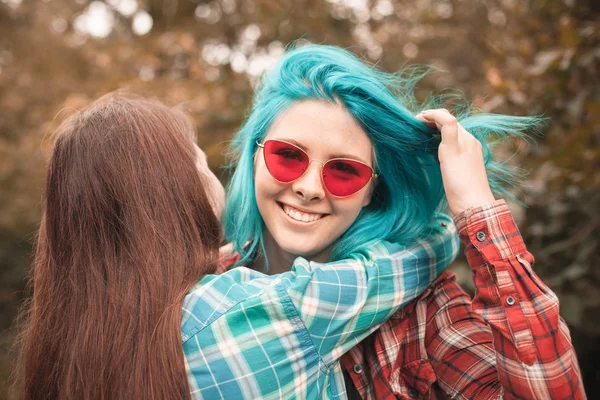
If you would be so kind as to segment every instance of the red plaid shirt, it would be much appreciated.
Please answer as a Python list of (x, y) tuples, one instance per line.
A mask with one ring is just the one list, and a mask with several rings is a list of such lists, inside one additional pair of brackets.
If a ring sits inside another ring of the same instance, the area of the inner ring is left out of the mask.
[(453, 273), (446, 271), (419, 297), (399, 311), (379, 329), (354, 348), (342, 358), (342, 364), (354, 385), (348, 391), (351, 398), (358, 392), (363, 399), (438, 399), (445, 398), (468, 399), (585, 399), (580, 371), (567, 326), (560, 316), (557, 296), (531, 270), (534, 258), (527, 250), (517, 227), (504, 201), (500, 200), (486, 206), (468, 210), (455, 218), (460, 237), (466, 246), (465, 250), (477, 290), (473, 301), (458, 285)]

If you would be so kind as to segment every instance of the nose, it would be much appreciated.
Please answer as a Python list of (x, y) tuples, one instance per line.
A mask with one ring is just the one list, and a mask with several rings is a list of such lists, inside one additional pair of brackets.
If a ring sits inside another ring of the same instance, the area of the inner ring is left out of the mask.
[(292, 190), (304, 201), (309, 202), (319, 200), (325, 198), (325, 193), (321, 178), (321, 171), (322, 165), (318, 162), (311, 162), (308, 168), (302, 176), (292, 183)]

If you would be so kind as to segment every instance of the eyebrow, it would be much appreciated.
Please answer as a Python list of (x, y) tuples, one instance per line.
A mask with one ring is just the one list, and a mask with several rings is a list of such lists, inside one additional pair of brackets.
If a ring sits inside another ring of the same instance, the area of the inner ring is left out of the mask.
[[(362, 159), (362, 158), (357, 156), (344, 153), (336, 153), (332, 154), (329, 154), (328, 159), (344, 158), (359, 161), (367, 165), (371, 165), (367, 161)], [(273, 140), (279, 140), (293, 144), (308, 153), (307, 148), (297, 141), (293, 139), (284, 137), (280, 137), (276, 138), (273, 138)], [(323, 161), (325, 160), (320, 160)]]

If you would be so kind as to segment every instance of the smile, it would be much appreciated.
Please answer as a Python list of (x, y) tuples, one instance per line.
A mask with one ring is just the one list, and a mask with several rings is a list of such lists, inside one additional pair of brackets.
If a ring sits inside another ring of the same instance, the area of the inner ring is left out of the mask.
[(307, 213), (308, 212), (297, 209), (288, 205), (282, 203), (278, 203), (283, 210), (285, 214), (293, 220), (304, 223), (309, 223), (314, 222), (322, 218), (328, 214)]

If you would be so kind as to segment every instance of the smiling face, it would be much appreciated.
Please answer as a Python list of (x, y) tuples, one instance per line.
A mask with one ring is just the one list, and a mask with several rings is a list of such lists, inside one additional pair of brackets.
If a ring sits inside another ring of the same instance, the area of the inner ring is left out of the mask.
[(278, 117), (267, 132), (263, 142), (267, 140), (279, 140), (296, 145), (307, 153), (311, 161), (307, 170), (301, 177), (290, 183), (281, 183), (274, 179), (269, 172), (264, 161), (263, 150), (259, 148), (255, 157), (255, 191), (258, 207), (266, 226), (265, 239), (268, 256), (284, 253), (288, 260), (299, 255), (317, 261), (327, 261), (332, 245), (353, 223), (363, 207), (369, 204), (373, 184), (373, 179), (361, 190), (347, 197), (339, 198), (332, 196), (323, 185), (321, 174), (323, 163), (332, 158), (346, 158), (360, 161), (373, 167), (372, 143), (360, 125), (341, 105), (315, 100), (297, 102)]

